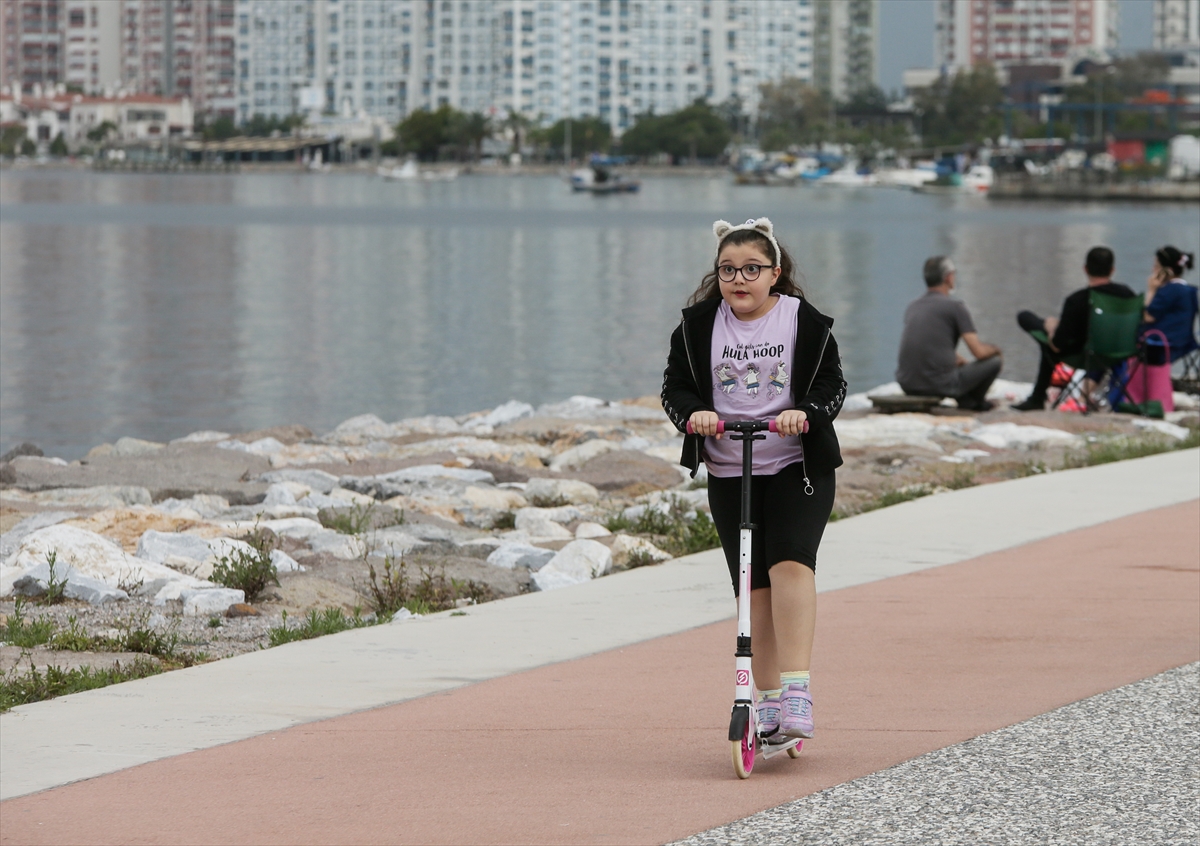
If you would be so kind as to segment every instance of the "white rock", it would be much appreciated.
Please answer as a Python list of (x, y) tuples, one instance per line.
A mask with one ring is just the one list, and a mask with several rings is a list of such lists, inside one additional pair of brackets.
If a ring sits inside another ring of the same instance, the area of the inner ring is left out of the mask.
[(582, 579), (547, 566), (532, 574), (531, 581), (531, 588), (540, 591), (547, 591), (583, 583), (590, 579)]
[(373, 478), (386, 482), (414, 482), (438, 479), (448, 479), (461, 482), (494, 484), (495, 478), (490, 472), (459, 467), (447, 467), (440, 465), (419, 465), (398, 470), (390, 473), (379, 475)]
[(580, 518), (582, 513), (578, 507), (568, 505), (545, 508), (529, 507), (519, 509), (516, 513), (516, 528), (521, 528), (522, 520), (539, 519), (544, 519), (563, 524), (569, 523)]
[(516, 491), (490, 487), (468, 486), (462, 494), (463, 500), (472, 507), (477, 509), (500, 510), (505, 510), (521, 508), (527, 505), (526, 498)]
[(209, 588), (207, 589), (191, 589), (183, 591), (180, 596), (184, 603), (183, 610), (184, 616), (206, 616), (224, 613), (231, 605), (245, 602), (244, 590), (225, 588)]
[(1194, 411), (1200, 409), (1200, 396), (1198, 396), (1183, 392), (1175, 391), (1173, 394), (1173, 401), (1176, 411)]
[(147, 488), (135, 486), (96, 486), (81, 488), (60, 488), (31, 493), (14, 489), (8, 489), (3, 492), (5, 497), (38, 504), (101, 508), (119, 508), (135, 505), (152, 505), (151, 497)]
[(572, 532), (561, 524), (540, 516), (529, 516), (518, 524), (517, 530), (525, 533), (527, 537), (543, 541), (552, 540), (572, 539), (574, 536)]
[(271, 551), (270, 558), (271, 562), (279, 573), (290, 572), (302, 572), (306, 569), (281, 549), (275, 549)]
[(40, 529), (24, 537), (17, 549), (0, 567), (0, 596), (10, 595), (16, 580), (46, 563), (50, 552), (56, 553), (56, 579), (68, 573), (97, 580), (112, 588), (141, 581), (143, 585), (142, 593), (149, 593), (152, 587), (156, 590), (172, 582), (188, 586), (202, 585), (201, 581), (157, 563), (126, 554), (119, 546), (95, 533), (72, 526), (59, 524)]
[(535, 571), (539, 570), (547, 564), (556, 554), (554, 550), (550, 550), (524, 543), (502, 543), (502, 544), (487, 557), (488, 564), (506, 569), (512, 569), (518, 566), (526, 567)]
[(311, 490), (308, 486), (298, 482), (287, 481), (274, 483), (269, 486), (262, 504), (266, 506), (283, 505), (296, 505), (297, 501), (309, 495)]
[(156, 452), (164, 448), (165, 444), (129, 437), (122, 437), (114, 444), (111, 455), (123, 457), (142, 455)]
[(29, 534), (40, 529), (60, 523), (77, 516), (76, 512), (64, 511), (50, 511), (37, 513), (23, 519), (16, 524), (7, 532), (0, 535), (0, 562), (6, 560), (18, 547), (21, 540)]
[(319, 510), (325, 508), (334, 508), (345, 504), (342, 501), (336, 500), (330, 496), (314, 492), (300, 499), (296, 504), (301, 507)]
[(258, 481), (270, 484), (282, 482), (297, 482), (313, 491), (323, 494), (329, 494), (338, 484), (338, 477), (332, 474), (314, 469), (303, 469), (290, 468), (270, 471), (259, 477)]
[(494, 409), (479, 421), (483, 425), (495, 427), (516, 421), (533, 415), (535, 409), (530, 404), (515, 400), (511, 400)]
[(374, 414), (364, 414), (349, 419), (339, 424), (333, 431), (334, 436), (342, 437), (351, 435), (381, 438), (393, 437), (394, 428)]
[(551, 470), (558, 472), (573, 470), (577, 470), (589, 461), (598, 456), (621, 448), (619, 443), (602, 439), (593, 439), (566, 450), (553, 458), (549, 466)]
[(214, 443), (230, 439), (231, 435), (228, 433), (210, 430), (204, 430), (191, 433), (184, 437), (175, 439), (169, 442), (173, 444)]
[(658, 548), (652, 543), (646, 539), (628, 535), (620, 534), (614, 540), (611, 547), (613, 566), (620, 568), (626, 567), (631, 556), (638, 552), (657, 563), (672, 558), (670, 554)]
[[(276, 536), (303, 540), (314, 536), (327, 530), (322, 524), (315, 520), (303, 517), (295, 517), (273, 520), (268, 520), (261, 523), (262, 527), (270, 529)], [(234, 531), (253, 531), (251, 524), (226, 524), (228, 528)]]
[(1136, 427), (1150, 430), (1162, 433), (1180, 440), (1185, 439), (1191, 431), (1181, 426), (1161, 420), (1141, 418), (1134, 418), (1132, 422)]
[(539, 477), (529, 479), (524, 492), (527, 499), (540, 499), (552, 501), (561, 499), (571, 504), (594, 503), (598, 501), (600, 497), (599, 491), (593, 486), (580, 480)]
[(399, 433), (412, 433), (445, 435), (458, 433), (461, 429), (460, 425), (457, 421), (450, 417), (431, 415), (420, 417), (406, 418), (393, 424), (395, 430)]
[(233, 439), (217, 442), (216, 446), (223, 448), (265, 456), (269, 456), (285, 449), (285, 444), (272, 437), (266, 437), (249, 443), (245, 443), (239, 440)]
[(411, 551), (428, 545), (425, 541), (397, 527), (389, 527), (370, 533), (368, 540), (368, 544), (372, 554), (397, 558)]
[(597, 523), (584, 521), (576, 527), (575, 536), (578, 539), (586, 539), (604, 537), (610, 536), (612, 533), (604, 526)]
[(196, 519), (212, 519), (229, 510), (230, 506), (227, 500), (217, 495), (198, 494), (190, 498), (182, 500), (171, 498), (156, 503), (153, 508), (173, 515), (190, 517), (194, 514)]
[[(167, 533), (149, 529), (140, 537), (135, 556), (140, 558), (169, 566), (168, 559), (182, 559), (193, 563), (186, 571), (192, 571), (213, 553), (208, 541), (199, 537), (183, 533)], [(180, 569), (177, 565), (172, 569)]]
[(901, 413), (888, 415), (872, 414), (860, 419), (836, 419), (834, 425), (839, 442), (843, 449), (886, 446), (910, 445), (941, 452), (942, 448), (930, 439), (936, 429), (931, 415)]
[[(79, 574), (69, 567), (65, 568), (56, 564), (53, 576), (55, 581), (61, 582), (65, 580), (63, 595), (68, 598), (86, 601), (93, 605), (99, 605), (104, 603), (128, 598), (128, 594), (123, 590), (112, 587), (99, 580)], [(41, 596), (47, 592), (51, 576), (49, 565), (45, 562), (28, 571), (13, 582), (13, 594), (32, 597)]]
[(532, 583), (539, 590), (543, 591), (585, 582), (610, 572), (612, 564), (612, 555), (608, 547), (593, 540), (575, 540), (558, 552), (550, 562), (532, 575)]
[(456, 546), (461, 548), (469, 554), (477, 554), (481, 550), (485, 550), (489, 553), (503, 545), (503, 541), (500, 538), (489, 536), (456, 542)]
[(366, 552), (366, 546), (363, 540), (357, 536), (347, 535), (331, 530), (326, 530), (307, 539), (308, 546), (315, 552), (328, 554), (341, 559), (357, 559)]
[(997, 449), (1027, 448), (1044, 443), (1055, 443), (1068, 446), (1082, 444), (1083, 440), (1078, 436), (1062, 430), (1038, 426), (1027, 426), (1011, 423), (995, 423), (976, 427), (967, 433), (969, 437)]
[(375, 504), (374, 498), (357, 492), (340, 487), (336, 487), (329, 492), (329, 497), (340, 506), (350, 505), (371, 506)]

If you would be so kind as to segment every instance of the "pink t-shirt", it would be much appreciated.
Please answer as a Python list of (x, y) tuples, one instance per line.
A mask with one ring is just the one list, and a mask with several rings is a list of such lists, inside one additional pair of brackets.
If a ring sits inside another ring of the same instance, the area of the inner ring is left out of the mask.
[[(715, 318), (711, 351), (714, 409), (721, 420), (772, 420), (785, 410), (794, 408), (791, 390), (791, 367), (793, 362), (799, 300), (793, 297), (779, 297), (777, 303), (767, 314), (753, 321), (740, 321), (726, 302), (720, 304)], [(754, 475), (773, 475), (804, 457), (799, 437), (782, 438), (768, 431), (766, 440), (753, 443)], [(731, 440), (727, 435), (719, 439), (710, 437), (704, 439), (704, 457), (709, 474), (718, 477), (737, 477), (742, 473), (742, 442)]]

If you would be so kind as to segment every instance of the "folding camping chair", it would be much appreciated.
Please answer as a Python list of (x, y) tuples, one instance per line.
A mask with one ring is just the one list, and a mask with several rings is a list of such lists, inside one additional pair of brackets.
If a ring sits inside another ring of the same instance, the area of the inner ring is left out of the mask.
[[(1069, 396), (1079, 394), (1079, 403), (1086, 413), (1095, 407), (1083, 387), (1087, 374), (1102, 370), (1112, 375), (1114, 366), (1136, 354), (1138, 347), (1138, 327), (1142, 320), (1143, 300), (1142, 296), (1122, 297), (1091, 291), (1089, 295), (1089, 318), (1087, 338), (1083, 352), (1063, 359), (1064, 363), (1076, 369), (1071, 379), (1061, 391), (1051, 407), (1057, 409)], [(1127, 376), (1123, 379), (1113, 376), (1119, 388), (1118, 399), (1130, 401), (1126, 389)]]

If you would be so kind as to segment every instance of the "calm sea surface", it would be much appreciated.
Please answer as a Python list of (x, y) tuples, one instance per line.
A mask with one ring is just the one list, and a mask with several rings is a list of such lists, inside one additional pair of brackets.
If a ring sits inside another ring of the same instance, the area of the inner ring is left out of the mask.
[(468, 176), (445, 183), (386, 183), (370, 175), (137, 175), (5, 170), (0, 176), (0, 452), (26, 439), (66, 459), (124, 435), (164, 441), (200, 429), (238, 431), (296, 421), (322, 432), (353, 415), (371, 411), (388, 420), (429, 413), (455, 414), (488, 408), (513, 398), (536, 404), (582, 394), (617, 399), (658, 392), (668, 339), (683, 303), (712, 261), (711, 221), (768, 215), (804, 271), (806, 292), (817, 307), (832, 315), (852, 392), (891, 380), (904, 306), (923, 291), (921, 264), (929, 254), (949, 253), (959, 265), (959, 291), (983, 336), (1006, 350), (1005, 379), (1032, 379), (1036, 352), (1015, 326), (1014, 314), (1022, 306), (1048, 313), (1083, 282), (1080, 266), (1090, 245), (1110, 244), (1118, 255), (1117, 278), (1142, 290), (1154, 248), (1169, 242), (1194, 253), (1200, 240), (1196, 206), (991, 203), (975, 197), (935, 197), (891, 190), (733, 187), (728, 177), (647, 179), (639, 195), (600, 197), (573, 194), (555, 177)]

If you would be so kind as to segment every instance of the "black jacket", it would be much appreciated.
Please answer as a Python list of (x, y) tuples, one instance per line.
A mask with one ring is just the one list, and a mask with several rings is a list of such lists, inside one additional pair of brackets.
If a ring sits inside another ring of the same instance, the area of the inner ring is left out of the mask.
[[(844, 402), (846, 391), (837, 344), (831, 332), (833, 319), (821, 313), (803, 298), (798, 312), (791, 385), (794, 407), (807, 413), (809, 432), (800, 436), (804, 450), (804, 474), (819, 476), (843, 464), (833, 423)], [(683, 309), (683, 319), (672, 335), (661, 395), (664, 409), (678, 430), (686, 433), (687, 422), (695, 411), (713, 411), (713, 392), (711, 374), (711, 346), (715, 317), (722, 299), (714, 298)], [(696, 474), (701, 458), (702, 435), (686, 435), (680, 463)]]

